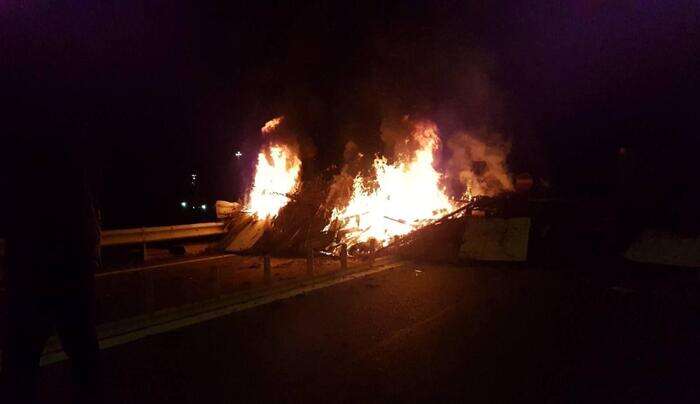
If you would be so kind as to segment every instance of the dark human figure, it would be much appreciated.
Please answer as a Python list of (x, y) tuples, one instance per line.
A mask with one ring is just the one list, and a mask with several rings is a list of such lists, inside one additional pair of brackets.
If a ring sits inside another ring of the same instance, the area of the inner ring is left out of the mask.
[(45, 345), (53, 330), (58, 335), (64, 350), (70, 359), (75, 383), (75, 401), (96, 403), (99, 392), (99, 350), (95, 328), (95, 271), (99, 263), (99, 226), (94, 194), (94, 168), (90, 165), (91, 156), (82, 137), (68, 133), (81, 132), (80, 124), (70, 123), (70, 117), (64, 119), (44, 119), (42, 129), (48, 121), (55, 132), (37, 136), (31, 135), (7, 139), (12, 155), (5, 157), (8, 164), (3, 168), (9, 176), (8, 184), (3, 184), (10, 205), (5, 211), (6, 262), (7, 314), (6, 323), (1, 327), (5, 335), (2, 356), (2, 403), (29, 403), (37, 401), (39, 361)]

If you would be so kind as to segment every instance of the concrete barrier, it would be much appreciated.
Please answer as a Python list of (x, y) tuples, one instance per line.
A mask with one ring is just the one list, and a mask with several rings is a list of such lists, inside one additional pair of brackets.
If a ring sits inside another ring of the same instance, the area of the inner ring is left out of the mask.
[(517, 218), (473, 218), (466, 220), (463, 241), (459, 253), (459, 259), (479, 261), (502, 261), (521, 262), (527, 260), (527, 254), (531, 221), (527, 216)]
[(666, 232), (647, 230), (641, 234), (639, 238), (633, 243), (625, 253), (625, 257), (632, 261), (646, 263), (696, 268), (700, 268), (700, 237), (684, 237)]

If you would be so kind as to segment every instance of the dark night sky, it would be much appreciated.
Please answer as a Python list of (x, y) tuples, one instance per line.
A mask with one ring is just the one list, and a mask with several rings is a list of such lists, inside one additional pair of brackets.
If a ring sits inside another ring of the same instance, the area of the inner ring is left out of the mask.
[(284, 114), (295, 131), (314, 143), (319, 153), (306, 166), (316, 170), (340, 161), (344, 144), (351, 138), (367, 150), (380, 150), (379, 127), (382, 117), (408, 113), (433, 119), (446, 132), (484, 127), (503, 133), (514, 142), (510, 165), (515, 172), (528, 171), (552, 180), (560, 193), (575, 193), (610, 184), (619, 146), (631, 147), (643, 163), (649, 193), (698, 194), (693, 185), (698, 146), (698, 44), (700, 40), (700, 7), (696, 1), (605, 1), (601, 0), (509, 2), (377, 2), (337, 4), (322, 2), (234, 2), (132, 1), (109, 2), (84, 1), (52, 2), (50, 7), (37, 1), (0, 3), (2, 95), (8, 117), (2, 135), (5, 141), (30, 136), (65, 138), (78, 131), (89, 138), (102, 167), (104, 212), (107, 226), (168, 223), (185, 188), (188, 173), (198, 170), (204, 199), (232, 198), (245, 187), (246, 163), (230, 157), (239, 148), (249, 157), (257, 149), (258, 129), (268, 118)]

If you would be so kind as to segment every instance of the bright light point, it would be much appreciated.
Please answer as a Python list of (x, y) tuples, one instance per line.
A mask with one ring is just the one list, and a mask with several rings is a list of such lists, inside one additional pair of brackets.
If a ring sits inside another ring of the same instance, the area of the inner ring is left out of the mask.
[(187, 206), (187, 202), (185, 201), (183, 201), (179, 204), (184, 208), (188, 207)]
[(239, 151), (236, 151), (234, 154), (234, 155), (236, 158), (240, 158), (242, 155), (243, 154)]
[(203, 204), (199, 207), (203, 210), (206, 210), (206, 206), (207, 205)]

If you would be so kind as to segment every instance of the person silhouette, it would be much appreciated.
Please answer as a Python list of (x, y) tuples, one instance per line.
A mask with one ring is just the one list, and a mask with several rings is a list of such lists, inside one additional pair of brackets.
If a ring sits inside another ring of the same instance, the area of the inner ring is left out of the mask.
[[(2, 391), (7, 399), (0, 401), (10, 403), (33, 403), (38, 397), (39, 362), (46, 343), (54, 329), (70, 361), (75, 384), (75, 402), (98, 402), (100, 380), (99, 349), (95, 325), (95, 273), (100, 263), (100, 230), (92, 178), (95, 169), (90, 162), (90, 155), (83, 137), (68, 133), (81, 131), (68, 119), (42, 116), (41, 123), (25, 135), (11, 139), (12, 156), (5, 156), (5, 174), (9, 174), (9, 183), (4, 185), (10, 205), (5, 210), (7, 312), (4, 343), (2, 351)], [(52, 130), (49, 135), (32, 135), (48, 129)]]

